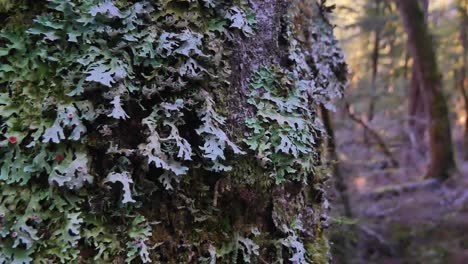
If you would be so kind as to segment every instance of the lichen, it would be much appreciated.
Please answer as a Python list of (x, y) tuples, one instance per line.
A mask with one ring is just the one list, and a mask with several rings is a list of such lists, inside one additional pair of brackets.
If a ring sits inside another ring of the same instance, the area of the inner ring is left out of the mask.
[[(166, 262), (173, 263), (231, 261), (255, 262), (261, 257), (270, 260), (307, 259), (303, 244), (316, 235), (305, 230), (310, 226), (319, 225), (318, 217), (324, 209), (318, 205), (313, 211), (310, 203), (321, 203), (306, 199), (305, 188), (320, 188), (313, 178), (319, 165), (318, 138), (323, 135), (314, 108), (318, 104), (330, 104), (329, 100), (339, 94), (343, 84), (338, 75), (342, 61), (331, 34), (331, 28), (318, 11), (302, 24), (314, 27), (307, 44), (297, 41), (297, 32), (304, 29), (293, 25), (296, 9), (301, 1), (293, 1), (288, 10), (286, 1), (249, 5), (244, 1), (212, 0), (111, 1), (85, 0), (10, 1), (0, 0), (0, 13), (3, 24), (0, 28), (0, 236), (0, 263), (27, 263), (38, 261), (64, 263)], [(246, 67), (236, 73), (238, 59)], [(290, 210), (281, 210), (288, 202), (294, 202)], [(281, 43), (270, 41), (272, 37), (281, 39)], [(274, 199), (283, 198), (275, 208)], [(250, 43), (254, 53), (247, 55)], [(286, 58), (291, 61), (284, 65), (280, 61)], [(273, 209), (279, 217), (273, 221)], [(282, 253), (285, 246), (291, 256)]]

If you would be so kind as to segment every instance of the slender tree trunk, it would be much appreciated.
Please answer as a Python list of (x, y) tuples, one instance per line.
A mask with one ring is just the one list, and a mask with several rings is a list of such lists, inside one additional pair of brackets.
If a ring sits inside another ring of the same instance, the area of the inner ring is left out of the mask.
[[(410, 91), (409, 106), (409, 127), (415, 139), (416, 147), (420, 149), (424, 143), (424, 137), (427, 126), (427, 122), (428, 110), (425, 101), (421, 99), (424, 95), (424, 89), (422, 85), (419, 81), (417, 77), (417, 71), (414, 62), (411, 71)], [(424, 16), (427, 20), (429, 3), (428, 0), (420, 0), (424, 11)]]
[(424, 92), (423, 88), (419, 82), (417, 76), (417, 72), (415, 67), (413, 63), (410, 84), (409, 112), (409, 125), (410, 129), (413, 134), (416, 141), (416, 145), (419, 149), (424, 142), (424, 135), (426, 130), (427, 124), (427, 109), (424, 99), (423, 101)]
[(330, 165), (333, 171), (335, 189), (338, 191), (339, 197), (344, 210), (344, 215), (349, 218), (353, 217), (351, 206), (347, 190), (347, 185), (339, 166), (339, 159), (336, 148), (335, 137), (332, 118), (329, 110), (328, 110), (322, 105), (320, 108), (323, 121), (325, 129), (327, 133), (327, 150), (329, 158), (331, 162)]
[[(376, 97), (378, 93), (376, 84), (377, 82), (379, 64), (380, 46), (380, 37), (381, 29), (379, 25), (374, 31), (374, 44), (372, 54), (372, 68), (371, 85), (371, 89), (372, 89), (369, 107), (368, 120), (370, 122), (373, 120), (374, 116), (375, 107), (375, 103)], [(379, 15), (380, 13), (380, 5), (381, 1), (377, 0), (375, 10), (376, 8), (376, 14)]]
[[(373, 47), (371, 57), (371, 66), (372, 70), (371, 75), (371, 91), (367, 120), (370, 124), (374, 118), (375, 110), (375, 106), (377, 98), (378, 93), (377, 88), (377, 81), (379, 65), (380, 35), (381, 28), (380, 25), (374, 29), (373, 34), (374, 34)], [(363, 133), (364, 139), (364, 143), (369, 146), (369, 138), (368, 131), (364, 129)], [(375, 4), (375, 14), (378, 16), (380, 13), (380, 7), (381, 1), (377, 0)]]
[(442, 179), (447, 179), (455, 168), (455, 163), (451, 135), (451, 131), (449, 119), (449, 113), (444, 95), (442, 91), (442, 86), (441, 77), (438, 71), (434, 47), (427, 25), (424, 18), (424, 13), (417, 0), (396, 0), (405, 26), (408, 37), (408, 47), (413, 58), (413, 62), (415, 69), (415, 76), (423, 88), (424, 94), (423, 99), (428, 106), (429, 116), (429, 126), (428, 124), (430, 143), (430, 162), (426, 176)]
[[(351, 203), (349, 199), (347, 184), (340, 167), (339, 157), (338, 156), (336, 147), (334, 129), (333, 124), (332, 113), (322, 105), (320, 107), (320, 111), (325, 129), (327, 134), (327, 139), (326, 143), (329, 161), (329, 165), (332, 169), (334, 186), (338, 194), (339, 201), (343, 207), (343, 214), (346, 218), (351, 219), (354, 217), (352, 210)], [(341, 250), (338, 254), (343, 258), (339, 260), (342, 264), (353, 263), (352, 261), (355, 257), (354, 249), (356, 245), (353, 244), (352, 237), (357, 235), (355, 227), (351, 225), (352, 226), (343, 226), (339, 228), (344, 232), (339, 234), (335, 241), (340, 245)]]
[(463, 61), (458, 73), (456, 82), (462, 94), (462, 97), (464, 101), (466, 117), (465, 119), (465, 123), (463, 143), (464, 148), (463, 151), (464, 160), (468, 160), (468, 92), (466, 91), (468, 83), (467, 70), (468, 72), (468, 12), (467, 8), (468, 4), (468, 0), (459, 0), (457, 4), (460, 15), (460, 39), (463, 49), (463, 55), (462, 57)]
[(406, 52), (405, 55), (405, 61), (404, 65), (403, 76), (405, 80), (408, 80), (408, 74), (409, 70), (408, 70), (409, 68), (410, 56), (408, 52)]

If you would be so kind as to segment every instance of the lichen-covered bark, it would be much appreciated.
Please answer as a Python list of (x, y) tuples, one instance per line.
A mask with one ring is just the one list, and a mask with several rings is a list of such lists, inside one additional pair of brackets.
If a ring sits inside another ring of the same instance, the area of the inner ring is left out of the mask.
[(226, 109), (229, 114), (228, 121), (233, 132), (240, 137), (245, 131), (245, 124), (244, 120), (253, 116), (252, 107), (248, 105), (247, 100), (249, 93), (249, 81), (252, 75), (259, 67), (267, 65), (279, 64), (281, 60), (287, 58), (287, 44), (285, 40), (284, 26), (282, 23), (289, 23), (285, 21), (289, 2), (285, 0), (278, 0), (274, 1), (251, 1), (251, 7), (256, 16), (255, 34), (248, 38), (244, 37), (240, 32), (234, 34), (232, 57), (231, 60), (232, 74), (230, 78), (231, 84), (229, 90), (221, 92), (222, 101), (226, 101)]
[[(264, 176), (264, 168), (260, 157), (247, 156), (238, 160), (241, 173), (236, 172), (227, 178), (236, 181), (233, 198), (239, 197), (244, 203), (245, 210), (236, 210), (234, 218), (239, 218), (237, 228), (241, 228), (240, 223), (245, 226), (252, 224), (259, 226), (261, 231), (269, 233), (260, 244), (271, 250), (273, 245), (269, 241), (290, 235), (292, 226), (296, 223), (301, 223), (300, 243), (304, 245), (307, 252), (307, 259), (315, 263), (325, 263), (329, 261), (328, 244), (322, 225), (327, 221), (326, 209), (322, 208), (322, 204), (325, 200), (322, 187), (323, 181), (319, 171), (310, 175), (308, 179), (310, 185), (304, 185), (300, 182), (283, 184), (276, 186), (268, 182), (268, 177)], [(246, 102), (250, 95), (249, 84), (254, 74), (260, 67), (271, 66), (279, 66), (290, 70), (295, 62), (291, 62), (289, 51), (292, 39), (290, 35), (295, 22), (297, 30), (305, 30), (301, 34), (310, 34), (307, 23), (312, 15), (319, 21), (322, 14), (308, 3), (301, 1), (279, 1), (250, 1), (252, 9), (256, 15), (255, 35), (247, 39), (239, 33), (235, 36), (232, 66), (231, 84), (228, 90), (218, 91), (221, 102), (220, 108), (227, 109), (227, 122), (233, 134), (239, 137), (245, 136), (248, 130), (243, 121), (255, 115), (255, 109)], [(278, 252), (274, 253), (265, 251), (260, 258), (269, 263), (276, 260)], [(220, 208), (239, 203), (228, 199), (226, 204), (219, 204)], [(246, 213), (252, 220), (249, 224), (246, 220)], [(310, 73), (309, 79), (315, 77)], [(306, 260), (297, 260), (300, 263)], [(306, 45), (310, 43), (305, 39)]]
[(4, 190), (0, 195), (0, 262), (40, 260), (65, 263), (261, 263), (328, 263), (330, 256), (326, 235), (328, 203), (323, 185), (328, 178), (320, 152), (320, 142), (325, 132), (315, 111), (318, 105), (333, 109), (332, 99), (341, 95), (345, 82), (346, 67), (326, 15), (330, 7), (305, 0), (249, 1), (99, 1), (47, 0), (48, 5), (36, 6), (28, 1), (20, 2), (27, 12), (23, 17), (13, 5), (0, 10), (2, 17), (10, 25), (2, 27), (0, 59), (4, 66), (0, 67), (0, 145), (1, 165), (0, 186)]

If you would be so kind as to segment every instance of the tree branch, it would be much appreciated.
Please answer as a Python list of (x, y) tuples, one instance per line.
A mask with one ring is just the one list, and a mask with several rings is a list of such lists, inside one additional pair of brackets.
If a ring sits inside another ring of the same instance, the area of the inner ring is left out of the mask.
[(363, 126), (364, 129), (369, 132), (370, 136), (372, 136), (375, 140), (377, 144), (381, 149), (383, 153), (390, 161), (392, 167), (399, 167), (399, 164), (393, 154), (387, 146), (381, 136), (374, 130), (364, 121), (358, 117), (353, 113), (351, 111), (348, 103), (346, 103), (346, 107), (347, 113), (350, 118), (350, 119)]

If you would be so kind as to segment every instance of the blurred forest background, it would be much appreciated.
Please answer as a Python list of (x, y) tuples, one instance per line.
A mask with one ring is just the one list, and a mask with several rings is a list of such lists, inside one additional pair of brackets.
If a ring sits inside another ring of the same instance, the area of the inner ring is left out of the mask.
[(335, 5), (334, 16), (336, 27), (335, 31), (345, 52), (349, 68), (349, 83), (344, 99), (334, 113), (322, 111), (326, 125), (330, 121), (328, 129), (332, 137), (328, 144), (334, 165), (335, 182), (332, 237), (335, 263), (468, 263), (468, 90), (468, 31), (468, 0), (419, 0), (420, 15), (411, 10), (411, 3), (418, 0), (397, 1), (375, 0), (337, 0), (329, 2)]

